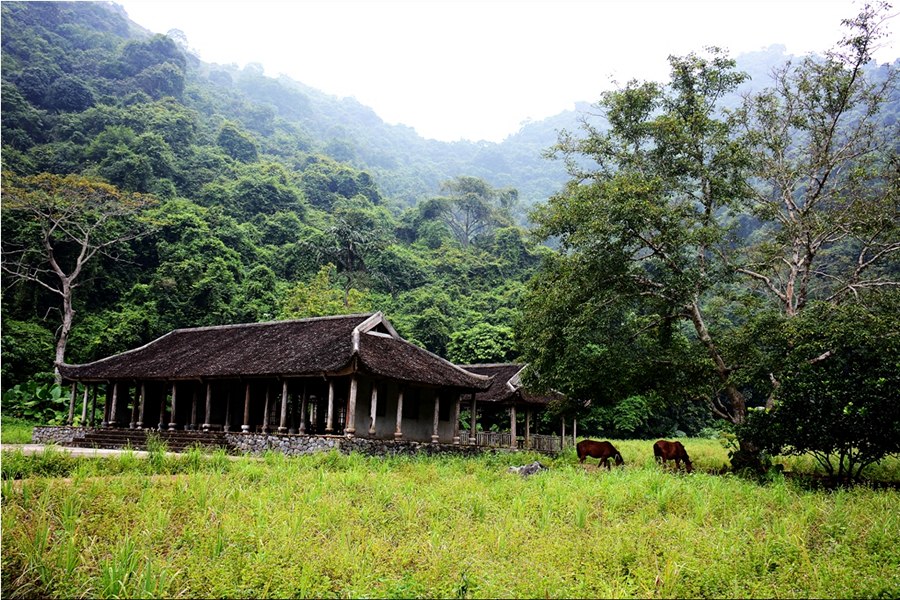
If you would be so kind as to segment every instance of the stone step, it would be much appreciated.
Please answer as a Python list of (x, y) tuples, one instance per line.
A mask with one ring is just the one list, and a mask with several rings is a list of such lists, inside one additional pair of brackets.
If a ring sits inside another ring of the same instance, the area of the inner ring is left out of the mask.
[[(73, 441), (72, 445), (78, 447), (115, 448), (123, 448), (127, 446), (137, 450), (147, 450), (147, 436), (150, 430), (116, 429), (101, 429), (87, 432), (83, 438), (79, 438)], [(160, 441), (165, 443), (169, 451), (180, 451), (196, 446), (212, 449), (220, 449), (231, 450), (230, 445), (226, 442), (223, 433), (191, 431), (154, 431)]]

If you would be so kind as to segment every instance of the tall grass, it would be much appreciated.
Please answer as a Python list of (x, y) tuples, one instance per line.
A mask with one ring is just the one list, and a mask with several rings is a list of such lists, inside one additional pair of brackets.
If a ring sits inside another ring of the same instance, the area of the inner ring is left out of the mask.
[(30, 422), (17, 418), (11, 417), (3, 417), (0, 421), (0, 443), (7, 444), (27, 444), (31, 442), (34, 424)]
[[(192, 459), (150, 478), (142, 460), (111, 478), (96, 467), (76, 469), (71, 479), (39, 478), (2, 482), (2, 583), (4, 596), (103, 597), (745, 597), (900, 597), (900, 496), (896, 490), (861, 487), (831, 491), (809, 491), (782, 477), (764, 486), (729, 475), (713, 475), (725, 453), (713, 445), (689, 444), (698, 472), (688, 475), (664, 471), (647, 458), (649, 442), (617, 442), (627, 466), (610, 471), (581, 467), (569, 451), (554, 460), (527, 454), (502, 454), (471, 458), (401, 457), (383, 460), (332, 453), (292, 459), (273, 454), (259, 460)], [(508, 466), (539, 459), (551, 469), (525, 479), (506, 472)]]

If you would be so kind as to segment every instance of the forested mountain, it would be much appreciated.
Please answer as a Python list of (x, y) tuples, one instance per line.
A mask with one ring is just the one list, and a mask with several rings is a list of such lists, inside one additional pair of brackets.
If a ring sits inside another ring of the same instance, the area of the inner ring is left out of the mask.
[[(266, 79), (253, 64), (241, 70), (203, 64), (186, 52), (170, 37), (148, 35), (111, 4), (11, 2), (2, 4), (4, 213), (3, 384), (5, 388), (52, 368), (55, 344), (62, 339), (65, 361), (85, 361), (141, 344), (173, 328), (367, 310), (384, 310), (404, 336), (457, 361), (513, 359), (512, 331), (518, 296), (542, 252), (515, 223), (522, 213), (517, 193), (445, 166), (419, 172), (404, 163), (410, 155), (437, 162), (444, 145), (419, 139), (407, 128), (386, 126), (368, 109), (351, 100), (337, 100), (293, 82)], [(450, 144), (443, 165), (478, 155), (476, 144)], [(136, 210), (116, 217), (133, 236), (109, 227), (112, 217), (103, 211), (126, 199)], [(67, 221), (49, 231), (34, 224), (61, 216)], [(50, 248), (61, 270), (54, 272), (44, 251)], [(59, 203), (70, 201), (84, 210), (66, 212)], [(405, 148), (395, 157), (391, 144)]]
[[(2, 9), (3, 321), (2, 389), (34, 378), (45, 380), (55, 361), (84, 362), (142, 344), (174, 328), (376, 310), (384, 311), (404, 337), (454, 361), (479, 362), (517, 359), (522, 351), (515, 335), (527, 283), (552, 253), (527, 231), (530, 210), (573, 184), (572, 165), (544, 158), (563, 130), (577, 131), (583, 117), (605, 131), (599, 108), (583, 103), (550, 119), (528, 123), (500, 144), (425, 140), (408, 127), (388, 124), (354, 99), (333, 97), (291, 79), (266, 77), (260, 65), (213, 65), (198, 60), (180, 34), (154, 35), (129, 20), (117, 4), (95, 2), (3, 2)], [(718, 99), (718, 108), (740, 109), (742, 94), (770, 85), (769, 73), (788, 58), (780, 46), (738, 58), (738, 68), (752, 75)], [(743, 238), (762, 230), (760, 215), (725, 213), (715, 215), (733, 217)], [(879, 116), (885, 126), (895, 126), (899, 97), (893, 88), (888, 106)], [(596, 366), (590, 341), (567, 375)], [(592, 169), (599, 162), (588, 152), (560, 152), (556, 153)], [(559, 302), (572, 315), (588, 300), (573, 293)], [(585, 392), (602, 368), (566, 391)], [(572, 232), (546, 227), (539, 233), (553, 241)], [(570, 336), (570, 322), (560, 320), (553, 325)], [(531, 286), (547, 299), (559, 290)], [(597, 327), (585, 320), (579, 334)], [(846, 261), (848, 256), (833, 253), (830, 260)], [(528, 332), (544, 326), (531, 319)], [(873, 77), (889, 77), (884, 66)], [(728, 304), (728, 293), (713, 300)]]

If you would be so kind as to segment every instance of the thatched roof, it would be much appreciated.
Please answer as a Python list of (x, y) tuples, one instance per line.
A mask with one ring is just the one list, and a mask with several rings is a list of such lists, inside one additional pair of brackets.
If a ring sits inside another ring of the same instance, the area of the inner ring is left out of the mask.
[(59, 365), (63, 378), (74, 381), (121, 380), (173, 380), (182, 379), (327, 375), (348, 372), (353, 369), (406, 382), (477, 390), (486, 389), (490, 378), (467, 372), (445, 360), (401, 339), (381, 313), (184, 329), (173, 331), (139, 348), (83, 365)]
[(524, 388), (521, 381), (521, 374), (527, 365), (515, 363), (502, 363), (500, 364), (486, 364), (464, 365), (460, 366), (467, 371), (484, 376), (491, 377), (491, 384), (489, 388), (476, 394), (476, 402), (482, 402), (512, 404), (527, 404), (539, 406), (545, 406), (560, 394), (555, 393), (545, 394), (534, 394)]

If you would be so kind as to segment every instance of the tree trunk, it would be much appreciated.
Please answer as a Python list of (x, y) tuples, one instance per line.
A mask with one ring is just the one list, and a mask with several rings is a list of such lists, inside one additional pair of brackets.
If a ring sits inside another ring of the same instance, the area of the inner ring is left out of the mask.
[(730, 380), (730, 374), (731, 370), (726, 364), (710, 335), (704, 321), (697, 302), (696, 300), (687, 307), (689, 314), (701, 343), (705, 346), (716, 367), (716, 373), (723, 384), (730, 403), (730, 412), (726, 415), (718, 414), (735, 424), (739, 424), (743, 422), (746, 416), (746, 401), (742, 394)]
[(72, 288), (68, 281), (63, 278), (62, 285), (63, 307), (63, 318), (56, 346), (54, 369), (54, 377), (57, 385), (62, 385), (62, 377), (58, 366), (64, 362), (68, 338), (71, 331), (75, 313), (72, 302)]

